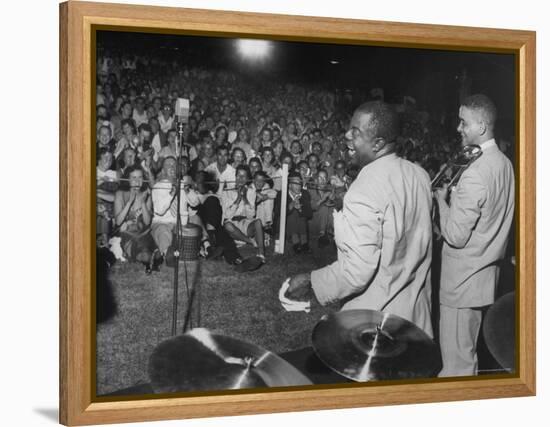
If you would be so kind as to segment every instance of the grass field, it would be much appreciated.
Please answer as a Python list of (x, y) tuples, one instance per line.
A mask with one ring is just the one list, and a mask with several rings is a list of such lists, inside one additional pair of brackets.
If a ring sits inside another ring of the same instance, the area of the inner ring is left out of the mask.
[[(276, 353), (302, 348), (309, 345), (312, 329), (322, 315), (330, 310), (313, 303), (311, 312), (285, 312), (278, 300), (278, 291), (283, 281), (290, 275), (310, 271), (335, 259), (335, 249), (320, 252), (316, 250), (310, 254), (296, 254), (275, 255), (269, 250), (266, 265), (253, 272), (239, 274), (223, 260), (200, 261), (197, 283), (200, 285), (201, 326), (219, 333), (252, 343)], [(97, 395), (105, 394), (142, 382), (149, 382), (147, 368), (149, 356), (157, 344), (171, 336), (173, 269), (162, 265), (161, 271), (147, 277), (141, 264), (117, 263), (112, 268), (111, 278), (118, 307), (117, 316), (97, 327)], [(187, 301), (184, 273), (180, 272), (180, 303), (178, 333), (182, 331), (184, 307)], [(253, 255), (251, 247), (240, 248), (243, 256)]]

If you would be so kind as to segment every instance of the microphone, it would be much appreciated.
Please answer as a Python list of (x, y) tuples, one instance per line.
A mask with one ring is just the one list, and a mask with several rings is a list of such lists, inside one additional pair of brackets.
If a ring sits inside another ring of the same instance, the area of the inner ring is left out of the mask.
[(186, 123), (188, 122), (189, 114), (189, 99), (183, 98), (177, 98), (175, 108), (175, 114), (177, 118), (177, 121), (182, 123)]
[(177, 157), (180, 157), (183, 146), (183, 124), (188, 122), (189, 114), (189, 100), (185, 98), (177, 98), (175, 108), (175, 113), (177, 124), (177, 130), (179, 138), (176, 144)]

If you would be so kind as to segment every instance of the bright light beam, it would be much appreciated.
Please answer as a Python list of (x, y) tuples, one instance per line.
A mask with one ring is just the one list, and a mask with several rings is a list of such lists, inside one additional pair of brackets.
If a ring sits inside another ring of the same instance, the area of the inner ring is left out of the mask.
[(267, 58), (272, 49), (273, 45), (270, 41), (263, 40), (247, 39), (238, 39), (237, 42), (237, 49), (240, 55), (244, 58), (251, 60), (261, 60)]

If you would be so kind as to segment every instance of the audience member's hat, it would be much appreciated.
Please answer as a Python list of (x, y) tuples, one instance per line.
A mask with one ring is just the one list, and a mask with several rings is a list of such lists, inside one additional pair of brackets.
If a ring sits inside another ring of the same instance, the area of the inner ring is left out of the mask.
[(302, 178), (300, 174), (296, 172), (290, 172), (288, 176), (288, 182), (291, 183), (298, 184), (302, 184)]

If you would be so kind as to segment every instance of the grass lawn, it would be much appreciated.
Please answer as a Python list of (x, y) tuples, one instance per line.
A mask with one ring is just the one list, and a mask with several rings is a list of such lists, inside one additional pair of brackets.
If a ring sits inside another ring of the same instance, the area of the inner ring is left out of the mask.
[[(222, 260), (200, 261), (198, 279), (200, 287), (201, 326), (225, 335), (249, 342), (276, 353), (302, 348), (309, 345), (312, 329), (322, 315), (331, 310), (312, 303), (312, 312), (285, 312), (278, 300), (278, 292), (283, 281), (290, 275), (313, 270), (335, 259), (335, 249), (320, 252), (316, 250), (311, 254), (293, 254), (291, 249), (283, 256), (273, 254), (272, 249), (267, 252), (268, 263), (256, 271), (240, 274)], [(149, 356), (157, 344), (170, 337), (172, 313), (173, 269), (165, 266), (161, 266), (161, 271), (147, 277), (141, 264), (117, 263), (112, 268), (111, 278), (118, 307), (117, 315), (97, 327), (97, 395), (108, 393), (143, 382), (149, 382), (147, 368)], [(178, 333), (182, 333), (183, 311), (187, 299), (183, 272), (180, 266), (180, 304)], [(239, 250), (244, 257), (254, 254), (252, 248), (246, 247)]]

